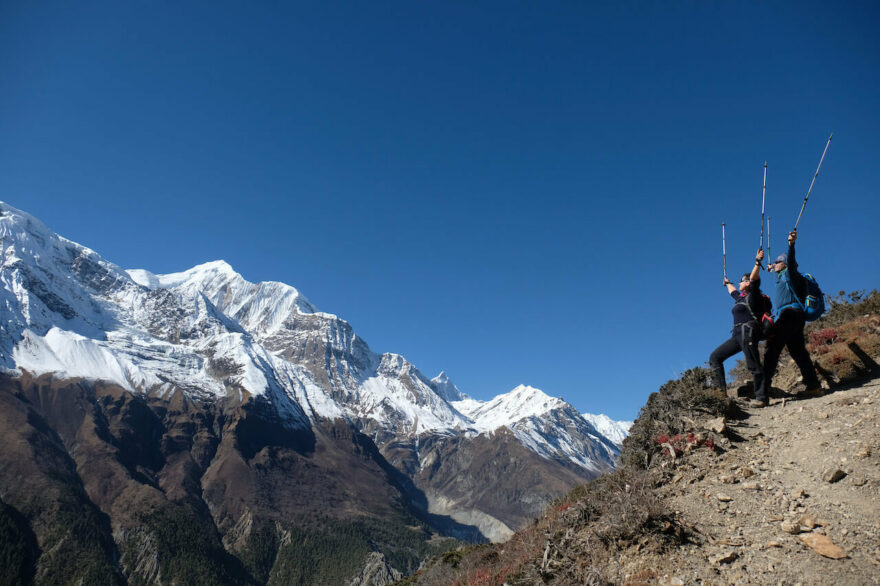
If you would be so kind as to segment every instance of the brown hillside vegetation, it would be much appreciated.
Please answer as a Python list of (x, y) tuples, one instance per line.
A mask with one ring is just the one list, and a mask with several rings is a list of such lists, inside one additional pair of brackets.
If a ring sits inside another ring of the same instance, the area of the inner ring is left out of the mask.
[(624, 445), (619, 469), (571, 492), (548, 508), (544, 516), (503, 544), (477, 546), (446, 553), (400, 584), (510, 585), (557, 584), (880, 584), (880, 375), (876, 362), (880, 355), (880, 292), (833, 299), (830, 312), (805, 331), (812, 355), (831, 391), (822, 397), (803, 397), (792, 360), (783, 357), (769, 408), (747, 411), (708, 385), (708, 370), (694, 367), (650, 396)]

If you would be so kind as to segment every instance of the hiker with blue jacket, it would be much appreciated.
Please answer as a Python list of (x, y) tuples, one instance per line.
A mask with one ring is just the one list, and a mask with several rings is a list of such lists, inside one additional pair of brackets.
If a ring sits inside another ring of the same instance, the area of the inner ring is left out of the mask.
[(765, 373), (762, 368), (758, 349), (758, 345), (761, 335), (761, 317), (765, 311), (764, 302), (760, 287), (760, 278), (761, 262), (764, 257), (764, 250), (759, 250), (756, 255), (755, 265), (751, 272), (743, 275), (739, 284), (739, 289), (725, 277), (723, 282), (734, 302), (732, 310), (734, 324), (731, 337), (712, 352), (709, 361), (716, 385), (727, 393), (723, 362), (740, 351), (744, 354), (747, 366), (752, 375), (757, 406), (767, 405), (767, 390)]
[(798, 265), (795, 256), (795, 242), (798, 234), (796, 229), (789, 234), (788, 241), (789, 245), (787, 254), (780, 255), (768, 268), (776, 273), (776, 292), (775, 303), (777, 314), (773, 333), (767, 342), (764, 365), (766, 384), (768, 388), (776, 371), (780, 354), (783, 347), (787, 347), (791, 356), (797, 365), (803, 377), (807, 395), (819, 395), (823, 393), (817, 374), (805, 345), (804, 333), (805, 319), (803, 300), (807, 297), (807, 281), (797, 270)]

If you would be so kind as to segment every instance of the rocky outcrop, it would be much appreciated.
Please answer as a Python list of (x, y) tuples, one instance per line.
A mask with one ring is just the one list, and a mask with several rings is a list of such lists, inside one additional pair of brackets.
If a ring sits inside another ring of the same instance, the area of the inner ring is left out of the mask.
[(384, 555), (379, 552), (371, 552), (368, 557), (360, 574), (348, 582), (348, 586), (383, 586), (399, 580), (403, 575), (397, 570), (389, 565)]

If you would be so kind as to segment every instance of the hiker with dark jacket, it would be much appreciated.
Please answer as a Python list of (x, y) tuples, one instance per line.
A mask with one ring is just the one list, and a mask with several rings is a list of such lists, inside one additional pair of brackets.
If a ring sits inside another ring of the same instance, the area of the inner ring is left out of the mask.
[(777, 315), (773, 332), (767, 343), (765, 358), (765, 376), (768, 389), (776, 370), (782, 347), (786, 347), (800, 370), (808, 394), (823, 394), (817, 374), (805, 345), (804, 333), (805, 321), (803, 301), (807, 295), (807, 286), (805, 278), (798, 271), (795, 256), (795, 242), (798, 234), (795, 228), (788, 237), (789, 246), (787, 254), (781, 254), (769, 268), (776, 273), (776, 290), (775, 305), (777, 309)]
[(723, 362), (740, 351), (744, 353), (747, 366), (753, 377), (756, 401), (765, 405), (767, 401), (766, 379), (761, 364), (758, 348), (761, 332), (760, 320), (765, 310), (760, 285), (761, 262), (764, 257), (764, 250), (759, 250), (756, 256), (755, 265), (751, 272), (743, 275), (739, 285), (739, 290), (725, 277), (723, 282), (734, 301), (732, 312), (734, 324), (731, 337), (712, 352), (709, 360), (716, 386), (727, 392)]

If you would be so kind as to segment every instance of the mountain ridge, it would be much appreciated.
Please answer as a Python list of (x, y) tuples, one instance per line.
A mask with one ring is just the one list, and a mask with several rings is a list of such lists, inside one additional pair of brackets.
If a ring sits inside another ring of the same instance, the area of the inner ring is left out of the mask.
[[(206, 262), (186, 271), (162, 275), (139, 269), (124, 271), (95, 252), (55, 234), (36, 219), (0, 201), (0, 355), (0, 398), (9, 409), (0, 424), (10, 446), (24, 446), (0, 457), (0, 513), (35, 544), (28, 558), (37, 577), (58, 571), (66, 555), (84, 560), (71, 566), (74, 575), (100, 571), (106, 582), (183, 580), (234, 583), (352, 579), (370, 566), (385, 577), (408, 572), (436, 546), (449, 547), (439, 534), (473, 541), (504, 540), (561, 493), (612, 468), (620, 449), (568, 404), (524, 385), (485, 402), (470, 399), (443, 373), (431, 380), (401, 354), (374, 352), (343, 318), (317, 310), (296, 288), (279, 282), (249, 283), (225, 261)], [(78, 526), (97, 537), (55, 559), (47, 554), (57, 540), (78, 540)], [(293, 534), (326, 546), (300, 554), (289, 548)], [(57, 512), (61, 495), (72, 495), (70, 520)], [(452, 404), (462, 402), (486, 418), (470, 417)], [(327, 550), (346, 556), (326, 558)]]
[[(92, 250), (57, 236), (32, 216), (1, 203), (5, 208), (4, 217), (19, 219), (11, 224), (28, 224), (19, 234), (27, 232), (36, 240), (56, 245), (51, 249), (59, 255), (58, 249), (90, 258), (105, 270), (100, 281), (114, 280), (114, 290), (100, 289), (108, 303), (98, 311), (110, 315), (90, 316), (83, 309), (87, 302), (43, 305), (50, 311), (83, 318), (104, 331), (73, 332), (82, 337), (68, 336), (53, 324), (44, 324), (48, 338), (44, 347), (30, 355), (12, 350), (16, 364), (25, 364), (38, 373), (41, 364), (49, 364), (63, 373), (59, 366), (72, 361), (64, 357), (79, 351), (97, 358), (90, 367), (94, 376), (106, 375), (107, 379), (132, 389), (150, 386), (149, 377), (141, 375), (134, 381), (131, 365), (121, 364), (106, 355), (107, 348), (101, 345), (84, 348), (88, 341), (102, 336), (109, 341), (106, 331), (121, 320), (126, 330), (140, 326), (161, 340), (171, 341), (176, 334), (168, 329), (177, 327), (177, 339), (197, 328), (227, 335), (227, 344), (219, 346), (231, 352), (239, 334), (243, 342), (257, 342), (271, 352), (284, 356), (284, 345), (290, 345), (289, 332), (283, 331), (287, 321), (318, 320), (312, 325), (336, 353), (351, 358), (329, 378), (318, 368), (314, 373), (333, 390), (353, 382), (355, 386), (367, 384), (375, 394), (377, 387), (390, 387), (385, 379), (378, 386), (368, 373), (409, 382), (380, 401), (400, 401), (400, 394), (408, 395), (410, 404), (430, 406), (430, 413), (420, 409), (403, 419), (420, 431), (441, 431), (472, 427), (479, 431), (490, 431), (533, 415), (532, 411), (522, 411), (524, 405), (539, 401), (544, 402), (544, 412), (560, 406), (562, 402), (532, 387), (521, 385), (488, 401), (476, 401), (459, 391), (444, 372), (431, 381), (402, 356), (395, 354), (374, 354), (345, 321), (335, 315), (319, 311), (295, 287), (275, 281), (249, 283), (224, 260), (207, 262), (184, 271), (162, 275), (139, 269), (124, 270), (103, 260)], [(272, 362), (258, 350), (248, 360), (238, 356), (246, 371), (239, 381), (250, 394), (260, 394), (269, 384), (261, 366)], [(193, 318), (168, 324), (147, 323), (152, 303), (163, 310), (180, 312), (187, 309), (195, 314)], [(463, 413), (444, 397), (453, 398), (474, 417), (491, 413), (483, 422), (461, 417)], [(358, 415), (377, 418), (378, 404), (366, 404)], [(162, 291), (171, 291), (188, 307), (182, 308), (164, 295)], [(18, 323), (22, 331), (33, 327), (29, 316), (22, 316)], [(121, 298), (131, 309), (123, 310), (111, 305)], [(83, 293), (72, 288), (64, 297), (81, 297)], [(327, 400), (312, 402), (318, 410), (329, 405)], [(337, 416), (340, 410), (331, 408), (322, 415)], [(4, 224), (3, 236), (12, 236), (14, 231)], [(40, 343), (31, 338), (28, 345), (36, 351)], [(68, 277), (54, 278), (50, 274), (49, 281), (72, 280)], [(87, 376), (88, 372), (80, 370), (69, 374)], [(142, 297), (144, 312), (135, 308)], [(40, 265), (31, 254), (31, 265)]]

